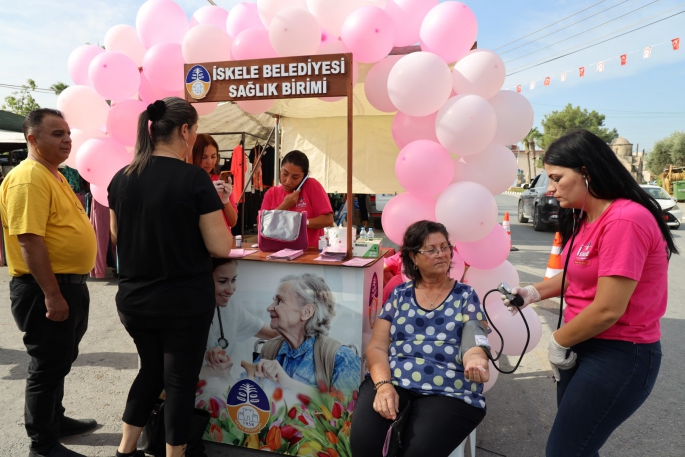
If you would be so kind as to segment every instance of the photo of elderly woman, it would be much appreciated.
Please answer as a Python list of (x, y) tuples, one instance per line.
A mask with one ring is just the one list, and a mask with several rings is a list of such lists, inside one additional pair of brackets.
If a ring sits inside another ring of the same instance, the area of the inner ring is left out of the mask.
[(278, 332), (280, 336), (265, 343), (261, 350), (254, 375), (258, 378), (265, 378), (287, 389), (299, 392), (307, 392), (315, 389), (326, 391), (332, 387), (340, 391), (350, 392), (359, 387), (361, 364), (361, 358), (353, 348), (347, 346), (328, 336), (332, 322), (336, 314), (336, 305), (332, 292), (322, 277), (306, 273), (301, 275), (292, 275), (282, 278), (272, 302), (266, 310), (271, 315), (270, 328)]

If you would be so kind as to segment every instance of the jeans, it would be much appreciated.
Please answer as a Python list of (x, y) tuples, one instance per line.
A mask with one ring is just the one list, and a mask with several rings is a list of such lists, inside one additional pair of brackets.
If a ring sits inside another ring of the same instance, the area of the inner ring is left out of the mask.
[(69, 316), (66, 321), (58, 322), (47, 319), (46, 314), (45, 297), (42, 290), (38, 284), (23, 283), (15, 278), (10, 281), (10, 297), (13, 316), (19, 329), (25, 333), (23, 340), (30, 358), (25, 394), (25, 427), (31, 442), (31, 449), (39, 453), (45, 452), (58, 443), (59, 423), (64, 414), (62, 403), (64, 392), (64, 380), (78, 354), (78, 346), (87, 329), (89, 310), (89, 293), (86, 284), (59, 284), (60, 290), (69, 307)]
[(640, 407), (650, 394), (656, 382), (662, 358), (660, 342), (641, 344), (615, 340), (590, 339), (571, 348), (578, 355), (576, 367), (568, 370), (560, 370), (561, 380), (557, 386), (558, 412), (547, 443), (546, 453), (547, 457), (597, 457), (601, 448), (616, 428), (627, 419)]
[(166, 392), (164, 412), (166, 443), (174, 446), (187, 444), (193, 415), (198, 378), (205, 352), (209, 330), (215, 311), (213, 310), (196, 316), (180, 317), (167, 316), (151, 317), (132, 316), (119, 311), (120, 319), (127, 331), (133, 339), (140, 357), (140, 370), (130, 389), (123, 417), (123, 422), (138, 427), (144, 427), (156, 402), (164, 388)]
[[(448, 457), (454, 450), (477, 426), (485, 416), (485, 410), (469, 405), (463, 401), (455, 398), (441, 395), (422, 395), (394, 386), (400, 398), (399, 411), (403, 411), (410, 399), (412, 400), (411, 412), (402, 435), (402, 447), (399, 453), (400, 457)], [(368, 376), (361, 384), (358, 400), (355, 406), (351, 429), (350, 444), (353, 456), (380, 457), (388, 429), (393, 421), (384, 418), (372, 408), (376, 392), (372, 381)]]

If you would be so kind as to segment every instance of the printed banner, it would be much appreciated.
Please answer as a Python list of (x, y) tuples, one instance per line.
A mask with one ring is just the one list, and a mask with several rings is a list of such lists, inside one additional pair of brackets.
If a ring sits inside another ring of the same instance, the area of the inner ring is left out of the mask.
[(624, 54), (620, 56), (621, 66), (625, 66), (627, 63), (627, 54)]
[[(204, 439), (211, 441), (288, 455), (350, 457), (349, 436), (352, 416), (364, 367), (362, 361), (363, 347), (368, 338), (364, 333), (368, 323), (366, 308), (378, 314), (379, 283), (382, 279), (382, 260), (369, 268), (344, 268), (337, 266), (283, 264), (238, 260), (221, 265), (215, 271), (217, 310), (210, 330), (196, 397), (196, 407), (210, 411), (211, 417)], [(301, 325), (302, 319), (308, 317), (306, 324)]]

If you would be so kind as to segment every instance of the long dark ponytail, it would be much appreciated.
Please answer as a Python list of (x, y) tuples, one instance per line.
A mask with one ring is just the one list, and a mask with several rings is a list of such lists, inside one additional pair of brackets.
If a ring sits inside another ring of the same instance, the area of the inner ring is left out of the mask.
[(174, 131), (185, 124), (191, 127), (197, 123), (198, 115), (194, 107), (183, 99), (176, 97), (168, 97), (162, 100), (158, 100), (152, 104), (148, 105), (147, 109), (140, 114), (138, 122), (137, 138), (135, 147), (134, 158), (131, 163), (126, 169), (125, 174), (129, 176), (135, 172), (140, 175), (150, 161), (156, 144), (169, 142)]
[[(594, 134), (586, 130), (576, 130), (568, 133), (559, 138), (550, 145), (543, 158), (545, 164), (573, 169), (586, 175), (589, 179), (589, 193), (595, 198), (607, 200), (614, 200), (620, 198), (632, 200), (646, 208), (654, 217), (668, 246), (668, 256), (674, 253), (679, 253), (669, 229), (664, 220), (659, 204), (639, 185), (605, 142)], [(559, 217), (560, 231), (564, 245), (572, 237), (574, 218), (573, 209), (560, 208)]]

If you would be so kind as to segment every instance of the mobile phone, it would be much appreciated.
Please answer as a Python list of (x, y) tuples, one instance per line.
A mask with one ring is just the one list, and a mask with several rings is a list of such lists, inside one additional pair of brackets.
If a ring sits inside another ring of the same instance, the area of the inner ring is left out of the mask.
[(519, 307), (523, 305), (523, 298), (518, 295), (514, 295), (510, 287), (503, 281), (496, 289), (501, 293), (515, 306)]
[(308, 177), (308, 173), (303, 179), (296, 189), (294, 190), (296, 191), (300, 190), (303, 186), (304, 184), (307, 180), (309, 176)]
[(226, 183), (233, 183), (233, 175), (231, 171), (222, 171), (221, 170), (219, 179), (225, 182)]

